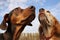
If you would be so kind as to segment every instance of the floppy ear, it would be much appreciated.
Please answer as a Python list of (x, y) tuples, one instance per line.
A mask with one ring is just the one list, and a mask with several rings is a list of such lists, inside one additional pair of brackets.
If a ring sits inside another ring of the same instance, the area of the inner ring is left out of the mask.
[(0, 29), (4, 30), (8, 29), (6, 28), (8, 27), (6, 23), (8, 22), (8, 15), (10, 14), (5, 14), (2, 22), (0, 25)]
[(4, 17), (4, 21), (7, 22), (8, 22), (8, 18), (9, 14), (5, 14)]

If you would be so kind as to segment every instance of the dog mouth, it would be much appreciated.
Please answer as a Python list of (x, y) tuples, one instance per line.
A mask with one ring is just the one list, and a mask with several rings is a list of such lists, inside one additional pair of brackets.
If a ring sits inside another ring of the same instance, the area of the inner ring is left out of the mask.
[(40, 20), (45, 20), (45, 18), (46, 18), (44, 13), (40, 13), (39, 16), (40, 14)]
[(39, 11), (39, 20), (42, 25), (45, 24), (51, 25), (51, 22), (49, 18), (50, 18), (48, 14), (51, 12), (47, 11), (43, 8), (42, 7)]
[(46, 25), (50, 26), (50, 22), (49, 22), (48, 18), (45, 13), (41, 13), (39, 14), (40, 18), (40, 22), (42, 25)]

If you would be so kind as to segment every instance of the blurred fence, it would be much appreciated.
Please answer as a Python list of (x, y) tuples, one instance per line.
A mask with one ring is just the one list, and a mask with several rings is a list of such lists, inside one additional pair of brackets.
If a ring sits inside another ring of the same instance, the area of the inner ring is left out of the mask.
[(19, 39), (20, 40), (39, 40), (39, 34), (37, 33), (22, 33)]

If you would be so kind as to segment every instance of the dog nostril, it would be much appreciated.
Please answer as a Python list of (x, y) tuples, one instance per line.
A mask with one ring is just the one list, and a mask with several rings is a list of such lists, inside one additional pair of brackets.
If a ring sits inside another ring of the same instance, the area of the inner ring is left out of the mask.
[(41, 10), (44, 10), (44, 8), (41, 8)]
[(38, 11), (44, 11), (46, 9), (42, 8)]
[(30, 9), (35, 8), (34, 6), (31, 6)]

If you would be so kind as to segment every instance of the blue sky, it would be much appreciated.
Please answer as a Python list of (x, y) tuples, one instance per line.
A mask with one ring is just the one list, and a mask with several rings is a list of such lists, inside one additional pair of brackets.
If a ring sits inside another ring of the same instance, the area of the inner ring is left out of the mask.
[[(38, 16), (39, 10), (40, 8), (44, 8), (50, 11), (51, 11), (52, 15), (54, 15), (60, 22), (60, 0), (0, 0), (0, 24), (2, 22), (3, 18), (3, 16), (7, 13), (8, 13), (12, 10), (17, 7), (20, 7), (24, 9), (25, 8), (29, 6), (34, 5), (36, 8), (36, 17), (34, 21), (32, 22), (33, 26), (32, 27), (28, 26), (25, 28), (23, 32), (33, 33), (34, 31), (34, 33), (37, 32), (38, 32), (39, 25)], [(0, 34), (2, 31), (3, 30), (0, 30)]]

